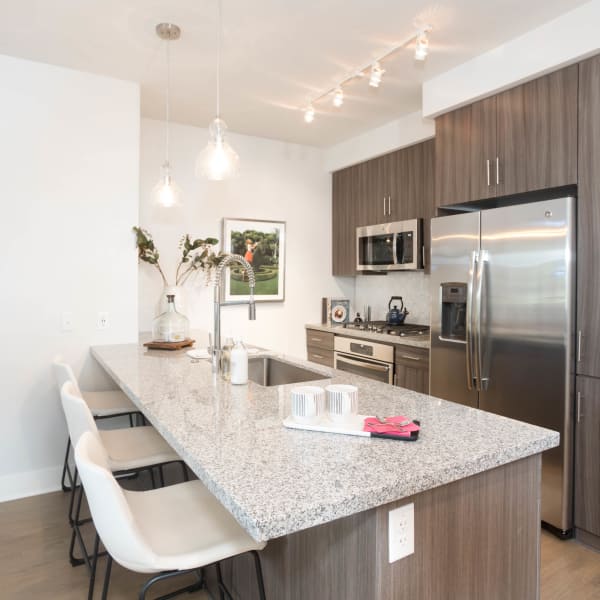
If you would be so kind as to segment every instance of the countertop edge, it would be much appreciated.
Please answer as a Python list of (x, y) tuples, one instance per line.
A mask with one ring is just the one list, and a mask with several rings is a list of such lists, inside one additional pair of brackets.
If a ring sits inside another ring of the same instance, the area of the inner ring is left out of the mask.
[(323, 324), (305, 324), (305, 330), (311, 329), (325, 332), (340, 336), (371, 340), (392, 345), (401, 345), (429, 349), (430, 347), (430, 339), (428, 335), (425, 339), (418, 336), (408, 336), (404, 337), (396, 336), (374, 332), (352, 329), (348, 329), (341, 326), (331, 326)]

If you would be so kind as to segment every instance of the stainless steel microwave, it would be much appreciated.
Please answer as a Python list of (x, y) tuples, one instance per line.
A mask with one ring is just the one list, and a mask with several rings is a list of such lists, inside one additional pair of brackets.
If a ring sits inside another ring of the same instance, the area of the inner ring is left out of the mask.
[(356, 245), (357, 271), (419, 270), (423, 268), (423, 227), (422, 218), (370, 226), (358, 227), (356, 231)]

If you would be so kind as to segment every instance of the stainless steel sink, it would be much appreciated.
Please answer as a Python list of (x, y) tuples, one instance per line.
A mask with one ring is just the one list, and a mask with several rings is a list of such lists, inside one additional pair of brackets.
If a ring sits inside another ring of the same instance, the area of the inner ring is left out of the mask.
[(322, 373), (284, 362), (272, 357), (254, 357), (248, 359), (248, 378), (252, 381), (263, 386), (270, 386), (283, 385), (317, 380), (328, 379)]

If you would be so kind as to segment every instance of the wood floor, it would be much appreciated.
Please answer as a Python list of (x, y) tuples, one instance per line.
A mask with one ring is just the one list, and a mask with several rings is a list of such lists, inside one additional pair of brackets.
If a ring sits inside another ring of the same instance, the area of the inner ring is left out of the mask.
[[(69, 528), (66, 522), (68, 495), (61, 492), (48, 494), (0, 504), (0, 597), (4, 600), (28, 600), (32, 599), (65, 600), (82, 600), (87, 597), (87, 574), (84, 567), (71, 568), (67, 560)], [(574, 541), (563, 542), (542, 531), (542, 567), (541, 572), (542, 600), (598, 600), (600, 596), (600, 554)], [(135, 599), (145, 576), (132, 573), (115, 564), (109, 596), (111, 600)], [(210, 597), (202, 592), (180, 596), (192, 600), (206, 600)], [(165, 593), (166, 588), (157, 588), (158, 592)]]

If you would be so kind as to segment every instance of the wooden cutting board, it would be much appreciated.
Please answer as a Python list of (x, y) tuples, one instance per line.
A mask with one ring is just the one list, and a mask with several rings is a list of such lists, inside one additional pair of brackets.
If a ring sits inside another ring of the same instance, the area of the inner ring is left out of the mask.
[(170, 350), (179, 350), (193, 345), (196, 340), (189, 338), (178, 342), (158, 342), (154, 341), (146, 342), (143, 345), (149, 349)]

